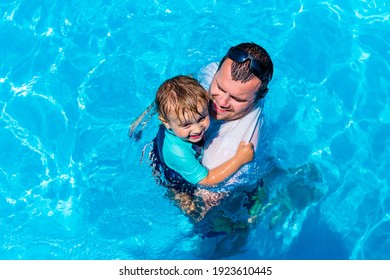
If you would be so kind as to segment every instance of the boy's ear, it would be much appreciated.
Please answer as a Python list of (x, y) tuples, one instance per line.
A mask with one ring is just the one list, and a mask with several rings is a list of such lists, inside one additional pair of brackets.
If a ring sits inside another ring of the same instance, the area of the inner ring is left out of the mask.
[(163, 124), (166, 128), (166, 129), (170, 129), (170, 126), (168, 122), (166, 121), (165, 120), (165, 119), (160, 116), (158, 118)]

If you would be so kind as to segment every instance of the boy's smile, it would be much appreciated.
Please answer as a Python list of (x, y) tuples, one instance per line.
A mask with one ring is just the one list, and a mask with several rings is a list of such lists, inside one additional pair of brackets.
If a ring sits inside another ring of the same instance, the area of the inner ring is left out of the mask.
[(166, 128), (172, 130), (175, 135), (183, 140), (188, 142), (195, 143), (199, 142), (204, 138), (205, 132), (208, 128), (210, 124), (210, 120), (207, 105), (199, 103), (198, 106), (198, 114), (184, 114), (184, 116), (179, 117), (175, 115), (171, 112), (169, 116), (169, 122), (162, 121)]

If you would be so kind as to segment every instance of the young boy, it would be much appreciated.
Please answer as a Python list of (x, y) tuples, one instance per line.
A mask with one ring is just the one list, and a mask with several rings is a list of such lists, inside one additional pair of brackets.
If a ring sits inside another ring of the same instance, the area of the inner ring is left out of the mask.
[(209, 170), (201, 164), (200, 159), (202, 152), (205, 132), (208, 128), (210, 124), (209, 111), (208, 113), (209, 96), (205, 89), (194, 79), (188, 76), (177, 76), (164, 82), (159, 88), (157, 92), (155, 102), (159, 116), (162, 124), (153, 142), (153, 149), (151, 153), (152, 165), (156, 174), (164, 177), (157, 177), (159, 183), (173, 190), (175, 194), (184, 194), (193, 197), (197, 185), (211, 186), (220, 183), (232, 175), (243, 165), (249, 162), (253, 159), (254, 153), (253, 144), (241, 142), (236, 153), (231, 159), (211, 170)]

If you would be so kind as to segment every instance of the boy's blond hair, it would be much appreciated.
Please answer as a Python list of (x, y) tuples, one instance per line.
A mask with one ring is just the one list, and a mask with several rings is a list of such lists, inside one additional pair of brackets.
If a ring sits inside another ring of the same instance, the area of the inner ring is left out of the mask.
[(189, 76), (179, 75), (165, 81), (158, 89), (155, 100), (158, 113), (160, 118), (169, 123), (169, 117), (173, 112), (181, 122), (185, 122), (185, 116), (191, 115), (196, 116), (200, 114), (198, 110), (200, 104), (207, 108), (209, 100), (209, 96), (205, 89), (201, 86), (197, 80)]

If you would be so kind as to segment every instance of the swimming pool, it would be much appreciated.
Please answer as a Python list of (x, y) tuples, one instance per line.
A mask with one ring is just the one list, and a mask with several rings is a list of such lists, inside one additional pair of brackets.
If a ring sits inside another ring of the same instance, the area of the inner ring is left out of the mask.
[[(0, 234), (0, 259), (194, 259), (211, 258), (234, 259), (390, 259), (390, 191), (389, 187), (390, 129), (390, 41), (389, 6), (387, 1), (260, 1), (166, 1), (46, 1), (4, 1), (0, 6)], [(275, 71), (265, 103), (263, 132), (264, 160), (279, 167), (264, 175), (269, 198), (258, 223), (242, 236), (204, 238), (194, 232), (192, 223), (164, 195), (164, 190), (156, 185), (146, 162), (139, 161), (144, 147), (156, 132), (157, 120), (152, 120), (138, 143), (127, 136), (129, 124), (151, 103), (159, 83), (177, 74), (195, 74), (210, 62), (218, 61), (230, 46), (251, 40), (265, 47), (274, 59)]]

